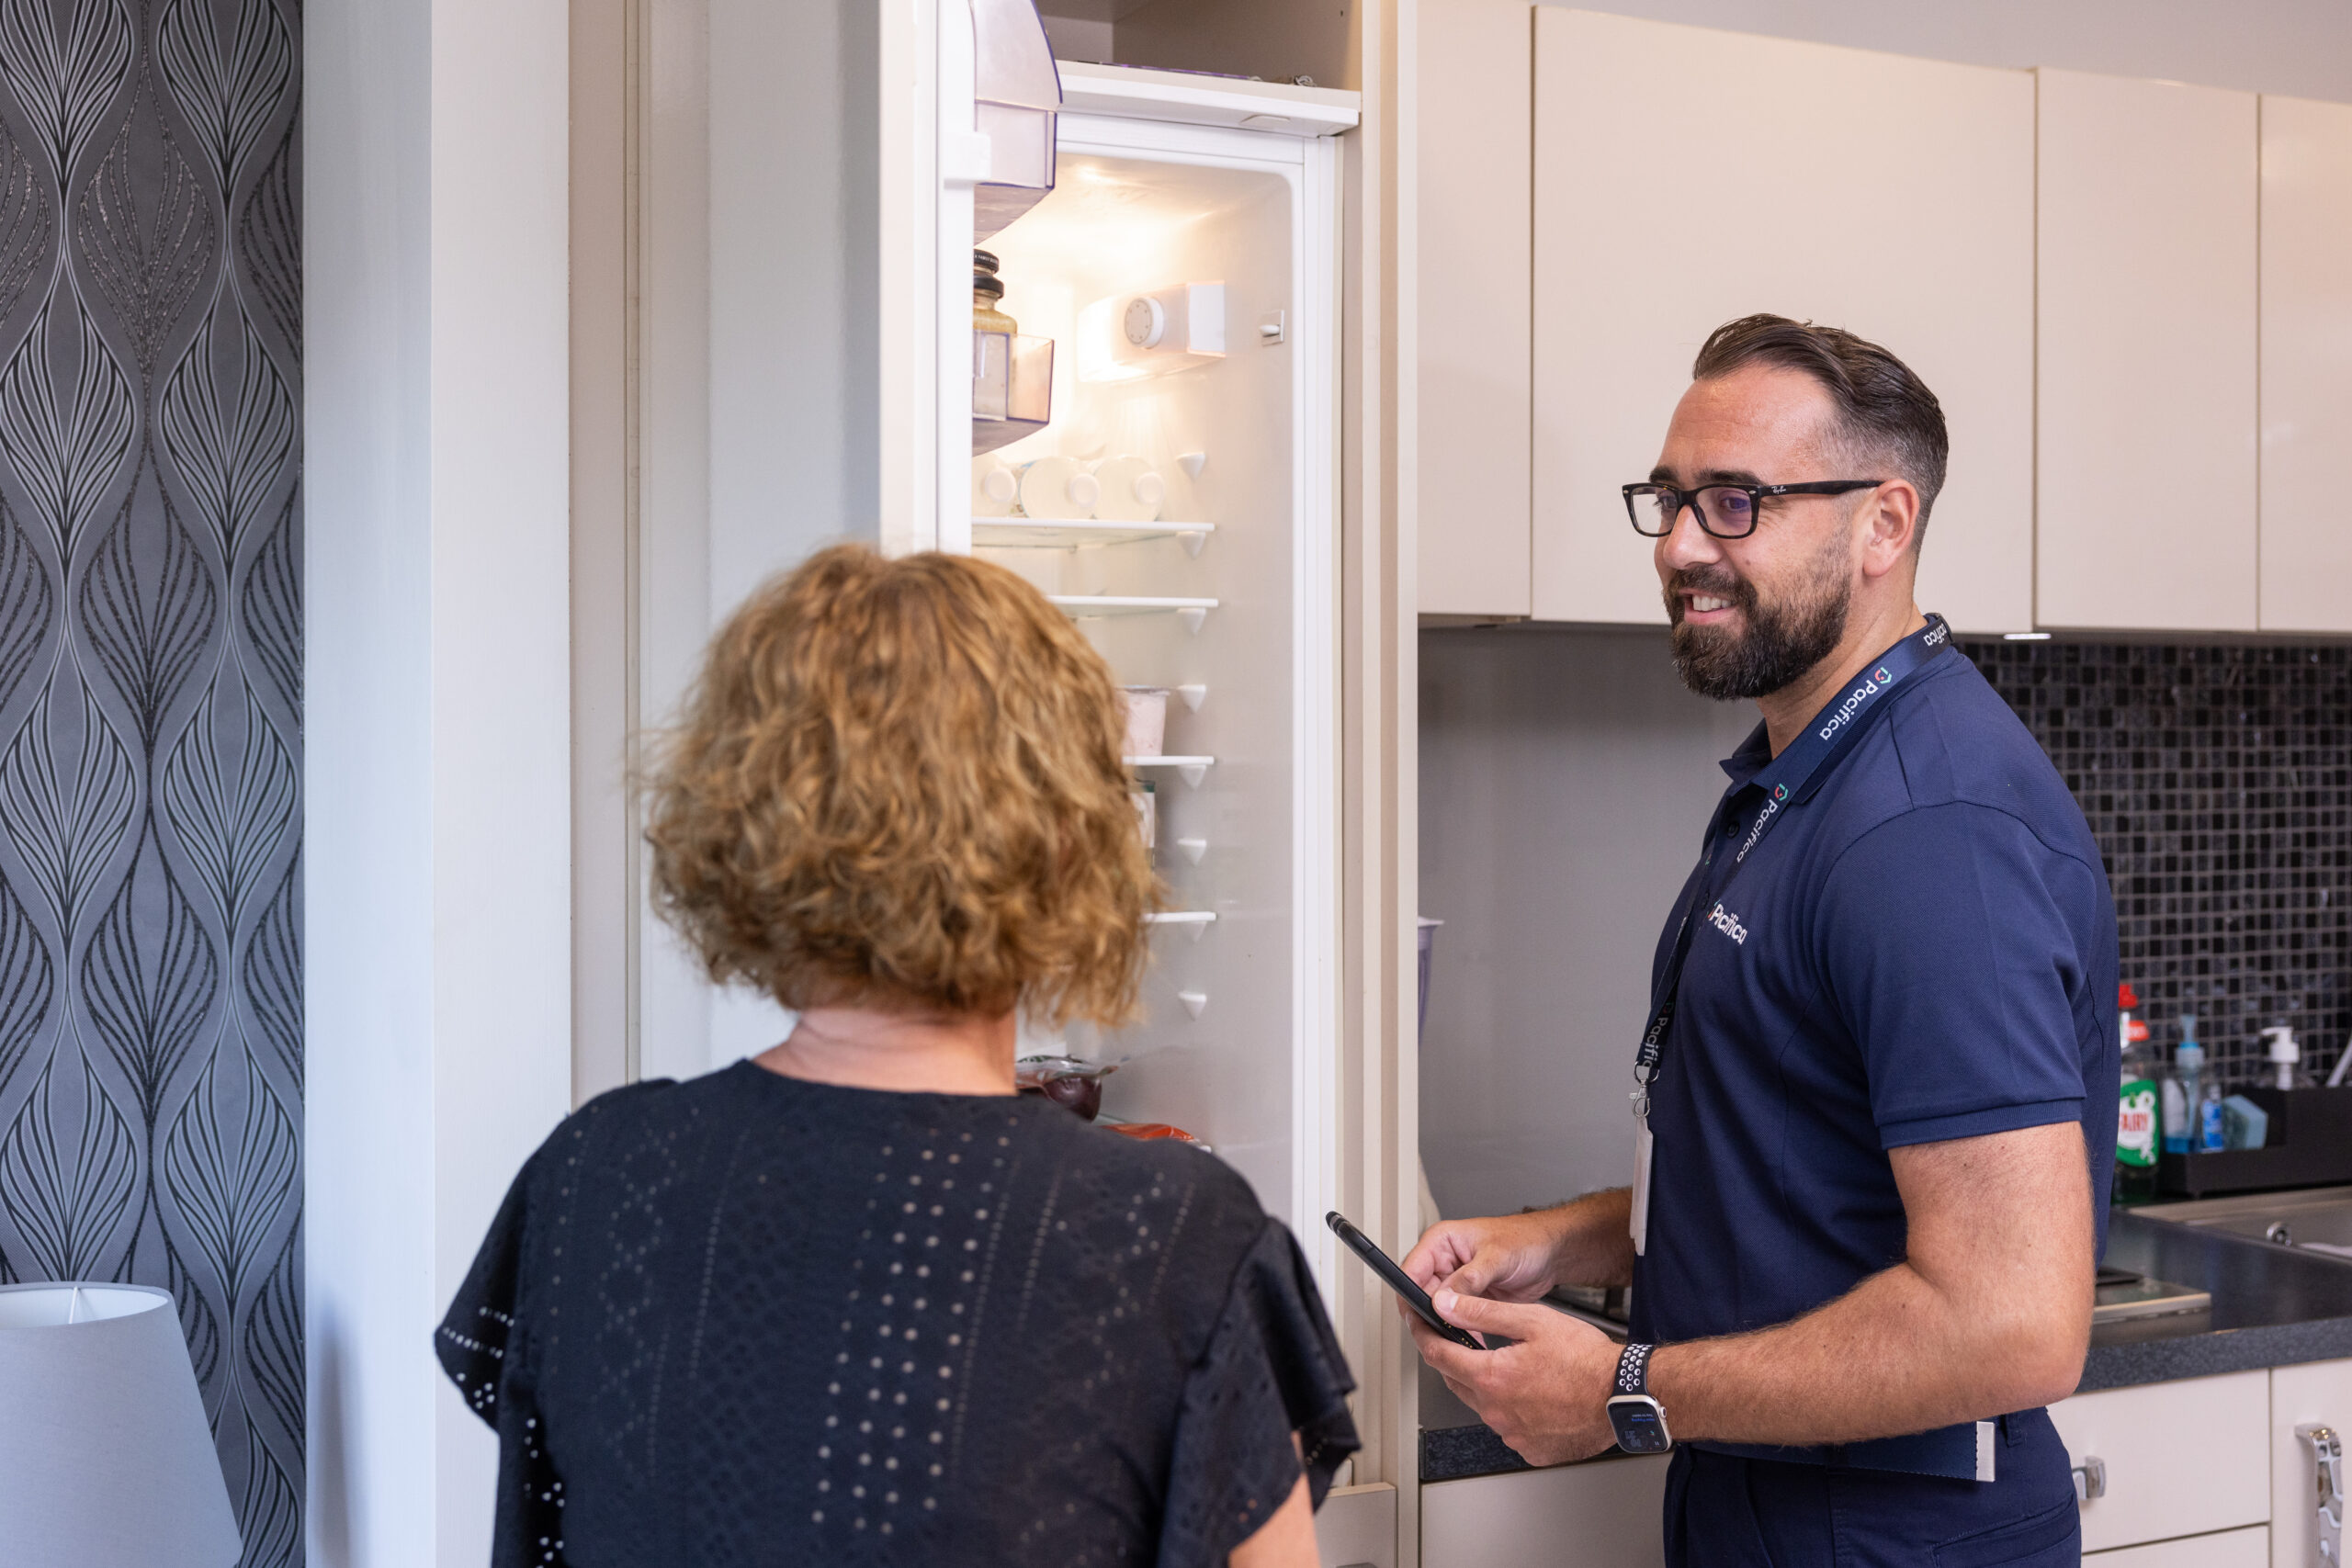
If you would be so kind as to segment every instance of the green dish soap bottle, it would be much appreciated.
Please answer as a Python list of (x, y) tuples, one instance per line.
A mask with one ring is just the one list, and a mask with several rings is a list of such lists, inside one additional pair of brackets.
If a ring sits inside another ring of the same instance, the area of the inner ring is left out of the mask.
[(2146, 1043), (2150, 1034), (2147, 1025), (2132, 1017), (2139, 1003), (2132, 984), (2125, 982), (2118, 988), (2121, 1065), (2113, 1201), (2120, 1205), (2152, 1201), (2157, 1195), (2159, 1134), (2158, 1089)]

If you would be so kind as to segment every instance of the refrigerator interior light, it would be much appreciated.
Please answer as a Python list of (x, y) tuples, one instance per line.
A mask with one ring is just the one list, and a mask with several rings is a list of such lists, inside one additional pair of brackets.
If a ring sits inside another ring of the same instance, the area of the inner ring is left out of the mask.
[(1221, 359), (1226, 354), (1226, 300), (1223, 282), (1177, 284), (1137, 293), (1109, 296), (1085, 307), (1077, 318), (1078, 379), (1090, 383), (1127, 381), (1173, 373)]

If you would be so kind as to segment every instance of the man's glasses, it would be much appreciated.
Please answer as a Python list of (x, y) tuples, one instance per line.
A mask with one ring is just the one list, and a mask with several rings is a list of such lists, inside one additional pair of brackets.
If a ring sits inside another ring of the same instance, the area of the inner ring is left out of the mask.
[(1835, 495), (1873, 488), (1886, 481), (1836, 480), (1775, 485), (1712, 484), (1687, 491), (1652, 483), (1630, 484), (1622, 487), (1629, 516), (1637, 533), (1648, 537), (1662, 537), (1670, 534), (1683, 509), (1695, 508), (1701, 526), (1707, 534), (1719, 538), (1740, 538), (1753, 533), (1765, 499), (1796, 495)]

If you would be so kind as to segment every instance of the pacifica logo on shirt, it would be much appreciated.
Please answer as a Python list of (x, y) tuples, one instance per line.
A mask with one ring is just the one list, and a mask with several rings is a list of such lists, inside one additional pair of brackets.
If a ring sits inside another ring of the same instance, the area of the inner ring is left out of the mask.
[(1709, 912), (1706, 918), (1709, 923), (1729, 937), (1736, 943), (1744, 946), (1749, 931), (1736, 916), (1724, 908), (1718, 901)]

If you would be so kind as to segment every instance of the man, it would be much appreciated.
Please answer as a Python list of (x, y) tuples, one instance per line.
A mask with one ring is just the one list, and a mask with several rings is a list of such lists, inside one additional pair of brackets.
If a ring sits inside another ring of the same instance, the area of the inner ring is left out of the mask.
[[(2073, 1392), (2083, 1364), (2112, 1160), (2118, 1072), (2116, 920), (2100, 856), (2079, 810), (2032, 738), (1913, 598), (1920, 540), (1946, 468), (1946, 432), (1937, 399), (1893, 354), (1844, 332), (1758, 315), (1720, 327), (1702, 347), (1648, 484), (1625, 487), (1629, 513), (1655, 545), (1679, 672), (1702, 695), (1756, 701), (1763, 722), (1724, 768), (1732, 781), (1658, 944), (1649, 1028), (1625, 1042), (1646, 1110), (1635, 1186), (1535, 1213), (1441, 1223), (1404, 1259), (1448, 1319), (1511, 1344), (1470, 1351), (1412, 1325), (1422, 1355), (1510, 1446), (1536, 1464), (1675, 1443), (1666, 1497), (1667, 1561), (1678, 1564), (2070, 1563), (2080, 1549), (2068, 1460), (2042, 1406)], [(1632, 1286), (1632, 1343), (1623, 1351), (1587, 1324), (1530, 1302), (1566, 1283)]]

